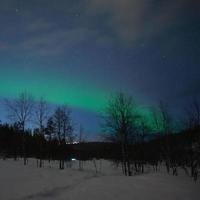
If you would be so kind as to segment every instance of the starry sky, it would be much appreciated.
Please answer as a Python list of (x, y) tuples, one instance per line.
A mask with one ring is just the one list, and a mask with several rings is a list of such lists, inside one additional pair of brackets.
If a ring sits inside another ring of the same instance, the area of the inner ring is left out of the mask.
[[(109, 95), (114, 92), (123, 91), (133, 96), (136, 101), (146, 106), (156, 105), (162, 99), (171, 105), (173, 112), (177, 111), (177, 107), (187, 102), (189, 98), (200, 95), (200, 1), (195, 0), (67, 0), (0, 0), (0, 23), (1, 27), (0, 36), (0, 99), (7, 98), (15, 98), (21, 91), (29, 91), (36, 99), (42, 96), (52, 105), (68, 104), (72, 109), (74, 117), (78, 123), (82, 123), (86, 130), (91, 134), (99, 132), (98, 119), (99, 112), (104, 106)], [(2, 103), (0, 109), (0, 119), (5, 118)]]

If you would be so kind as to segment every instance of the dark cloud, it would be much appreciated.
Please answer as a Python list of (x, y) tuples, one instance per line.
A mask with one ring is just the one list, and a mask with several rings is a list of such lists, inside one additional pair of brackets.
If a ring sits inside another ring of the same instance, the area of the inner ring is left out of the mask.
[(118, 39), (119, 39), (124, 43), (136, 42), (136, 41), (152, 37), (161, 34), (171, 28), (177, 25), (177, 20), (181, 20), (182, 15), (186, 12), (191, 12), (190, 7), (194, 4), (199, 4), (194, 0), (190, 1), (186, 0), (172, 0), (166, 1), (144, 0), (100, 0), (89, 0), (89, 6), (87, 12), (93, 16), (99, 15), (103, 15), (107, 14), (108, 17), (105, 22), (109, 26), (110, 26), (115, 33)]
[(42, 56), (46, 56), (63, 54), (67, 48), (76, 48), (76, 45), (80, 45), (82, 42), (87, 41), (92, 38), (96, 33), (87, 29), (83, 28), (73, 28), (75, 29), (66, 30), (64, 29), (60, 30), (56, 29), (49, 32), (41, 32), (41, 34), (27, 38), (17, 47), (19, 47), (29, 51), (32, 53), (34, 52)]

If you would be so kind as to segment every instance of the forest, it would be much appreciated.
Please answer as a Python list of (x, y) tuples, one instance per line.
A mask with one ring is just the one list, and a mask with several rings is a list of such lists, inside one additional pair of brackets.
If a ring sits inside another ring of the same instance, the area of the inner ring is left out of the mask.
[[(42, 168), (44, 160), (50, 162), (57, 159), (59, 164), (58, 169), (64, 169), (67, 162), (70, 163), (73, 158), (79, 161), (79, 169), (83, 168), (82, 163), (87, 160), (101, 159), (110, 160), (122, 169), (122, 173), (127, 176), (144, 173), (147, 166), (151, 167), (153, 171), (157, 171), (161, 165), (166, 167), (167, 172), (177, 176), (180, 170), (182, 170), (196, 181), (200, 174), (200, 108), (198, 102), (194, 100), (187, 110), (183, 128), (178, 132), (173, 131), (172, 126), (172, 119), (168, 111), (167, 106), (161, 102), (157, 110), (153, 110), (152, 115), (155, 124), (158, 128), (156, 131), (149, 128), (144, 118), (135, 111), (135, 105), (131, 97), (121, 93), (116, 94), (109, 99), (107, 106), (102, 117), (102, 141), (91, 142), (84, 140), (81, 129), (79, 135), (75, 135), (71, 116), (71, 112), (67, 106), (61, 106), (57, 107), (52, 115), (48, 115), (47, 102), (43, 99), (36, 103), (34, 103), (32, 96), (26, 93), (21, 93), (16, 101), (5, 101), (5, 105), (8, 110), (9, 117), (13, 119), (14, 124), (0, 124), (0, 155), (2, 159), (13, 158), (15, 161), (22, 157), (26, 166), (29, 158), (36, 158), (37, 162), (37, 167)], [(26, 125), (34, 114), (37, 125), (35, 130), (27, 129)]]

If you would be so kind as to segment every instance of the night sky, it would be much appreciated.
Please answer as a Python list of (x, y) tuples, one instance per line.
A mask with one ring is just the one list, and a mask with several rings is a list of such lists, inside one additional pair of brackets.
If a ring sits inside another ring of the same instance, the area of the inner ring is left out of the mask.
[[(98, 119), (99, 112), (104, 106), (108, 96), (112, 93), (118, 91), (123, 91), (133, 96), (136, 101), (146, 106), (156, 105), (161, 99), (168, 102), (174, 112), (192, 97), (200, 95), (200, 1), (196, 0), (66, 0), (0, 0), (0, 98), (15, 98), (21, 91), (27, 91), (37, 98), (41, 96), (47, 99), (49, 103), (58, 105), (66, 103), (72, 108), (74, 117), (77, 123), (82, 123), (86, 130), (92, 134), (99, 132)], [(3, 105), (0, 105), (0, 119), (4, 119)]]

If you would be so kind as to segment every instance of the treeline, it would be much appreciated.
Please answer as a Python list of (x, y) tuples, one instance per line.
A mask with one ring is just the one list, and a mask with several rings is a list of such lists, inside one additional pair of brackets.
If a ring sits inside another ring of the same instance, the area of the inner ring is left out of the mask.
[[(176, 176), (180, 170), (185, 171), (186, 174), (190, 176), (196, 181), (199, 176), (200, 172), (200, 126), (195, 128), (182, 131), (181, 132), (162, 136), (154, 135), (154, 139), (148, 140), (142, 142), (140, 141), (127, 145), (129, 156), (129, 160), (132, 174), (137, 174), (144, 173), (147, 166), (152, 168), (154, 171), (158, 171), (160, 167), (166, 166), (167, 172), (172, 174)], [(84, 143), (80, 144), (73, 145), (73, 156), (81, 160), (102, 159), (108, 159), (121, 166), (124, 173), (123, 157), (123, 153), (121, 150), (121, 143)]]
[[(74, 128), (71, 117), (71, 112), (67, 106), (59, 106), (55, 108), (53, 112), (49, 115), (47, 102), (41, 98), (38, 102), (33, 101), (33, 97), (26, 93), (21, 93), (18, 98), (12, 101), (5, 100), (8, 117), (13, 120), (14, 125), (0, 124), (0, 154), (2, 158), (13, 157), (16, 159), (20, 157), (24, 159), (25, 166), (29, 157), (33, 157), (37, 158), (39, 167), (43, 166), (43, 160), (59, 160), (59, 168), (64, 170), (65, 161), (70, 161), (73, 157), (81, 161), (94, 159), (101, 159), (100, 158), (113, 160), (116, 164), (121, 166), (122, 171), (125, 175), (130, 176), (134, 174), (141, 173), (145, 171), (146, 166), (152, 166), (155, 171), (161, 165), (165, 165), (167, 172), (177, 176), (178, 169), (182, 168), (188, 174), (196, 180), (200, 173), (200, 103), (195, 99), (186, 109), (182, 119), (178, 119), (182, 122), (182, 130), (175, 132), (173, 126), (174, 122), (166, 103), (160, 102), (158, 106), (150, 110), (151, 116), (151, 124), (145, 116), (138, 112), (138, 108), (130, 96), (120, 93), (113, 96), (109, 99), (102, 116), (101, 125), (103, 133), (102, 136), (104, 143), (87, 143), (82, 136), (82, 130), (78, 138), (76, 136), (76, 141), (78, 140), (79, 144), (73, 144), (75, 139)], [(35, 126), (35, 130), (27, 130), (27, 124), (34, 119)], [(79, 162), (79, 167), (82, 168), (81, 162)]]
[(21, 131), (17, 125), (12, 126), (12, 125), (5, 124), (1, 124), (0, 127), (0, 152), (1, 158), (5, 159), (8, 158), (13, 158), (16, 160), (19, 158), (26, 158), (26, 163), (24, 164), (27, 164), (28, 160), (28, 158), (37, 158), (38, 160), (38, 167), (42, 167), (43, 165), (43, 160), (47, 160), (51, 163), (51, 160), (58, 160), (60, 161), (59, 165), (60, 169), (64, 169), (64, 163), (62, 166), (62, 161), (68, 160), (71, 159), (72, 151), (72, 149), (70, 145), (68, 145), (64, 142), (58, 141), (60, 140), (56, 138), (52, 138), (51, 140), (47, 139), (46, 135), (36, 131), (38, 130), (36, 129), (33, 134), (31, 130), (27, 130), (23, 132)]
[[(158, 106), (151, 110), (151, 127), (150, 127), (147, 119), (139, 112), (135, 103), (133, 102), (132, 97), (128, 96), (123, 93), (119, 93), (110, 98), (110, 99), (105, 110), (103, 118), (104, 138), (108, 141), (118, 144), (120, 151), (120, 159), (116, 161), (121, 164), (123, 173), (127, 176), (137, 173), (143, 173), (146, 164), (151, 164), (157, 169), (160, 164), (165, 165), (168, 173), (172, 172), (174, 175), (178, 175), (178, 169), (182, 168), (196, 180), (200, 173), (200, 103), (195, 98), (193, 101), (186, 109), (182, 119), (178, 119), (178, 121), (182, 121), (182, 129), (178, 131), (174, 129), (174, 121), (166, 103), (160, 102)], [(156, 139), (150, 139), (151, 134), (157, 135)]]
[(150, 141), (136, 144), (132, 150), (131, 156), (131, 160), (134, 165), (133, 172), (138, 173), (144, 172), (144, 166), (150, 163), (156, 172), (160, 165), (165, 165), (168, 173), (172, 173), (174, 175), (178, 175), (178, 170), (182, 169), (196, 181), (198, 177), (200, 172), (200, 127), (197, 127), (193, 129), (189, 129), (176, 133), (171, 133)]
[[(31, 157), (37, 158), (38, 167), (42, 167), (44, 159), (49, 162), (53, 160), (63, 161), (64, 163), (74, 158), (80, 161), (83, 161), (95, 159), (104, 159), (111, 160), (115, 163), (123, 167), (122, 162), (122, 157), (123, 157), (120, 144), (107, 142), (86, 142), (74, 144), (63, 143), (62, 145), (56, 137), (50, 141), (43, 135), (36, 132), (33, 134), (29, 131), (21, 132), (16, 125), (12, 126), (7, 124), (0, 124), (0, 150), (2, 159), (12, 158), (17, 159), (26, 157), (27, 159)], [(134, 174), (145, 172), (145, 167), (150, 166), (154, 171), (158, 171), (160, 166), (164, 164), (166, 165), (168, 172), (178, 176), (178, 172), (181, 168), (190, 176), (197, 180), (200, 168), (200, 128), (199, 128), (182, 131), (181, 133), (171, 134), (162, 137), (154, 136), (157, 139), (130, 144), (128, 147), (131, 170)], [(59, 163), (59, 168), (63, 170), (64, 166)], [(166, 155), (166, 148), (168, 148), (168, 151)]]
[[(22, 156), (24, 160), (24, 165), (28, 164), (27, 163), (27, 158), (31, 156), (37, 157), (39, 160), (39, 166), (42, 166), (42, 159), (46, 158), (48, 153), (49, 161), (54, 158), (59, 159), (59, 165), (60, 169), (64, 169), (64, 164), (66, 149), (66, 143), (72, 143), (74, 139), (73, 129), (74, 129), (71, 117), (71, 111), (66, 105), (58, 106), (51, 113), (47, 102), (42, 98), (38, 101), (34, 100), (33, 96), (28, 93), (24, 92), (24, 93), (19, 94), (18, 98), (11, 100), (5, 99), (5, 107), (7, 110), (7, 117), (12, 121), (13, 126), (5, 125), (1, 125), (3, 141), (9, 141), (2, 146), (6, 150), (6, 145), (12, 145), (12, 147), (7, 147), (11, 151), (8, 155), (14, 154)], [(28, 125), (33, 124), (35, 128), (32, 130), (27, 130)], [(10, 151), (5, 151), (7, 153)]]

